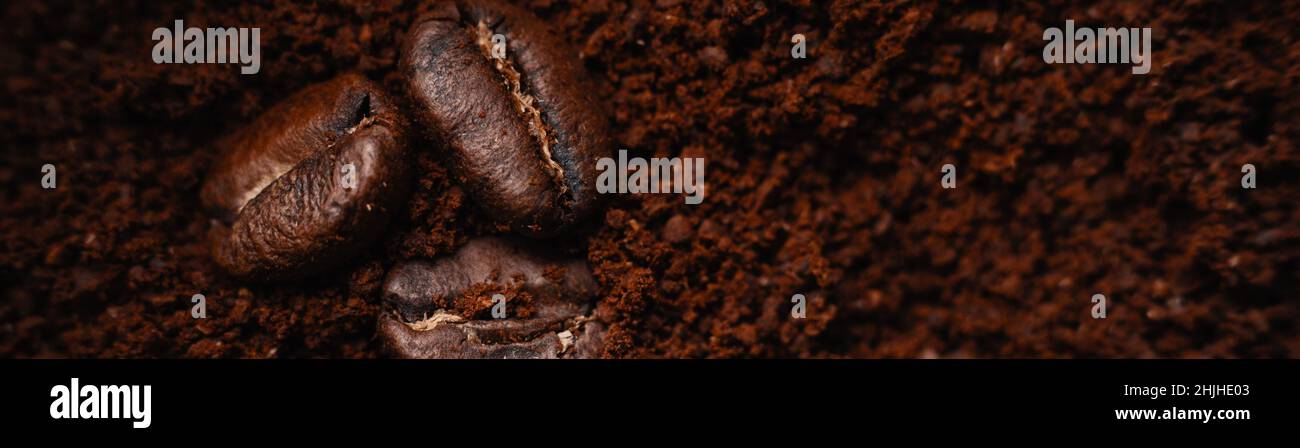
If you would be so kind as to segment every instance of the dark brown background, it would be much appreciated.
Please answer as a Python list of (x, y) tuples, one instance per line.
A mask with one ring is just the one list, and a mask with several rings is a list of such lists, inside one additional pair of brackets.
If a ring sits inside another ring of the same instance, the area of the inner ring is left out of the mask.
[[(586, 254), (601, 284), (600, 313), (614, 323), (607, 348), (611, 356), (1096, 357), (1300, 357), (1297, 293), (1300, 228), (1297, 141), (1300, 5), (1293, 1), (1016, 2), (546, 1), (527, 2), (574, 46), (610, 102), (619, 146), (642, 156), (705, 156), (708, 193), (702, 206), (686, 206), (680, 196), (619, 197), (592, 235), (555, 242)], [(197, 207), (197, 188), (212, 158), (208, 145), (299, 88), (354, 68), (394, 89), (396, 54), (418, 2), (348, 2), (315, 6), (284, 3), (32, 2), (5, 2), (0, 38), (0, 144), (0, 357), (378, 357), (374, 336), (379, 284), (386, 269), (402, 258), (440, 256), (489, 228), (441, 167), (439, 148), (421, 148), (416, 199), (375, 248), (340, 272), (300, 285), (256, 286), (233, 282), (216, 269), (207, 254), (208, 217)], [(1070, 18), (1085, 26), (1148, 26), (1156, 29), (1153, 72), (1139, 77), (1120, 65), (1046, 65), (1041, 58), (1043, 29)], [(242, 77), (236, 65), (154, 65), (150, 32), (179, 18), (189, 26), (262, 27), (262, 72)], [(959, 189), (939, 189), (939, 168), (946, 162), (959, 166)], [(808, 320), (787, 318), (793, 293), (811, 297)], [(791, 60), (788, 41), (795, 32), (808, 36), (809, 58)], [(189, 296), (206, 294), (210, 320), (189, 319)], [(1112, 299), (1106, 321), (1088, 317), (1094, 292)], [(1244, 162), (1260, 168), (1258, 190), (1238, 188)], [(59, 189), (40, 189), (40, 166), (58, 165)]]

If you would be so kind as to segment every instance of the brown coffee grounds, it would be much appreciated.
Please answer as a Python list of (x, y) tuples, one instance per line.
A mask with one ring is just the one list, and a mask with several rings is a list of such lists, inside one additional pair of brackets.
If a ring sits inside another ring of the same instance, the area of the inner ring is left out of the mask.
[[(703, 204), (686, 206), (681, 195), (618, 195), (588, 235), (558, 239), (552, 246), (586, 255), (602, 288), (597, 314), (611, 323), (606, 354), (625, 357), (1299, 357), (1300, 226), (1296, 112), (1299, 107), (1300, 47), (1291, 35), (1300, 22), (1297, 6), (1286, 2), (1100, 1), (1069, 6), (1054, 2), (991, 6), (983, 2), (534, 1), (525, 4), (575, 46), (613, 112), (617, 144), (639, 157), (705, 157), (707, 189)], [(212, 161), (211, 145), (295, 90), (355, 69), (397, 91), (397, 51), (421, 4), (409, 1), (297, 5), (258, 1), (239, 6), (124, 1), (109, 8), (87, 3), (9, 2), (0, 34), (0, 122), (7, 124), (0, 177), (0, 355), (11, 357), (378, 357), (374, 336), (384, 273), (401, 259), (446, 256), (471, 237), (496, 232), (449, 175), (439, 149), (425, 142), (417, 151), (419, 176), (411, 203), (378, 244), (343, 270), (298, 285), (243, 284), (226, 277), (208, 257), (209, 217), (197, 206), (198, 188)], [(1151, 74), (1137, 77), (1122, 65), (1046, 65), (1041, 58), (1043, 29), (1070, 18), (1085, 26), (1150, 26), (1156, 50)], [(241, 76), (236, 65), (154, 65), (150, 32), (179, 18), (188, 26), (262, 27), (261, 73)], [(1110, 300), (1107, 320), (1092, 320), (1090, 298), (1100, 292)], [(950, 163), (958, 168), (958, 189), (939, 188), (940, 166)], [(1259, 189), (1240, 189), (1241, 165), (1259, 168)], [(790, 38), (797, 32), (807, 37), (808, 58), (790, 58)], [(41, 165), (58, 166), (58, 189), (41, 189)], [(807, 296), (807, 319), (789, 318), (793, 294)], [(190, 318), (192, 295), (206, 296), (208, 320)]]

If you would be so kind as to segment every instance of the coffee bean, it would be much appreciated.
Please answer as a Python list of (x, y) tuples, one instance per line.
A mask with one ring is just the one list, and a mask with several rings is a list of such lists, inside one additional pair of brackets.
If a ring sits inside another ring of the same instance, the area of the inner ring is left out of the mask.
[(392, 268), (385, 279), (383, 300), (405, 321), (412, 322), (428, 318), (436, 309), (456, 308), (454, 301), (473, 285), (491, 283), (502, 285), (513, 284), (542, 300), (582, 303), (595, 294), (596, 285), (584, 260), (563, 258), (549, 254), (535, 243), (514, 238), (482, 237), (468, 242), (453, 255), (436, 261), (412, 260)]
[[(601, 356), (605, 326), (597, 321), (590, 321), (579, 324), (576, 330), (528, 332), (513, 321), (446, 321), (426, 327), (413, 327), (388, 313), (380, 315), (379, 326), (380, 338), (386, 350), (394, 356), (410, 359), (492, 359), (496, 358), (553, 359), (561, 358), (576, 359), (596, 358)], [(509, 333), (518, 335), (515, 341), (498, 341), (483, 338), (485, 333)]]
[(250, 125), (216, 144), (218, 157), (200, 193), (203, 202), (222, 222), (213, 233), (213, 259), (235, 277), (262, 281), (299, 279), (343, 264), (375, 238), (393, 212), (404, 204), (409, 194), (411, 175), (407, 152), (406, 126), (391, 102), (378, 86), (355, 73), (305, 88), (264, 113)]
[[(574, 50), (549, 31), (540, 19), (517, 7), (493, 1), (442, 2), (430, 13), (417, 20), (405, 41), (400, 66), (413, 105), (412, 118), (435, 140), (450, 148), (449, 160), (462, 183), (494, 221), (530, 236), (551, 236), (589, 216), (599, 205), (595, 184), (595, 161), (612, 153), (608, 119)], [(505, 58), (494, 57), (496, 33), (505, 36)]]
[[(597, 291), (597, 286), (584, 260), (561, 258), (547, 255), (529, 242), (511, 239), (485, 237), (472, 240), (452, 256), (433, 262), (417, 260), (404, 263), (391, 271), (384, 283), (384, 302), (393, 312), (380, 316), (379, 333), (387, 349), (397, 356), (411, 358), (475, 358), (508, 357), (546, 358), (598, 355), (603, 326), (585, 316), (590, 312), (590, 301)], [(479, 320), (449, 312), (473, 286), (492, 285), (502, 292), (515, 289), (532, 294), (536, 311), (527, 317)]]

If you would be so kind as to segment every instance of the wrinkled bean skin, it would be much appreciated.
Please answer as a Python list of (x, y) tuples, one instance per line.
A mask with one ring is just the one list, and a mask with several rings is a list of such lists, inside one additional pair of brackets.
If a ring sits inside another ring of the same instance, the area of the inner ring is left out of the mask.
[[(413, 106), (412, 119), (432, 139), (446, 145), (456, 175), (491, 219), (520, 233), (538, 238), (557, 234), (594, 213), (600, 203), (595, 187), (595, 161), (612, 153), (609, 123), (577, 54), (530, 12), (496, 1), (441, 2), (433, 11), (416, 21), (403, 45), (400, 67)], [(508, 48), (504, 61), (491, 56), (491, 35), (504, 34)]]
[[(247, 127), (216, 144), (219, 155), (200, 192), (203, 203), (222, 223), (212, 232), (214, 260), (235, 277), (256, 281), (299, 280), (345, 263), (379, 235), (390, 217), (409, 197), (411, 169), (408, 157), (407, 124), (378, 86), (357, 74), (349, 74), (303, 89), (266, 112)], [(351, 189), (344, 185), (344, 166), (350, 163), (355, 169)]]
[(476, 321), (460, 324), (443, 324), (426, 331), (415, 330), (392, 315), (385, 313), (379, 318), (379, 335), (387, 351), (396, 357), (412, 359), (587, 359), (600, 357), (605, 329), (599, 321), (584, 322), (576, 332), (573, 340), (567, 348), (559, 334), (553, 331), (539, 332), (530, 339), (526, 338), (515, 342), (486, 341), (481, 334), (486, 331), (501, 332), (502, 321)]
[[(410, 261), (391, 270), (384, 284), (384, 302), (393, 312), (380, 316), (379, 333), (386, 348), (396, 356), (410, 358), (483, 358), (506, 357), (548, 358), (598, 355), (603, 326), (584, 316), (590, 312), (590, 301), (597, 292), (597, 285), (584, 261), (545, 256), (528, 242), (511, 239), (485, 237), (472, 240), (453, 255), (434, 262)], [(480, 284), (513, 285), (533, 295), (536, 312), (526, 318), (470, 320), (443, 312), (442, 308), (461, 298), (468, 289)], [(566, 332), (573, 337), (564, 342)]]
[[(542, 298), (582, 303), (595, 294), (597, 286), (584, 261), (577, 259), (564, 259), (547, 255), (532, 243), (512, 238), (482, 237), (468, 242), (453, 255), (433, 262), (414, 259), (391, 269), (384, 283), (384, 302), (404, 320), (410, 322), (424, 319), (438, 307), (448, 305), (472, 285), (492, 282), (494, 273), (498, 284), (514, 283), (517, 278), (523, 278), (522, 289)], [(547, 268), (564, 268), (564, 277), (559, 283), (544, 276)]]

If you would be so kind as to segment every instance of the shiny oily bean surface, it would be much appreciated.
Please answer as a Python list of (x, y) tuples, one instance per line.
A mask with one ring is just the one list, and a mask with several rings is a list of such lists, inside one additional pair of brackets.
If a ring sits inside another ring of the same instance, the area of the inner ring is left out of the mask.
[[(597, 285), (584, 260), (553, 257), (530, 241), (492, 237), (482, 237), (471, 241), (451, 256), (434, 261), (412, 260), (390, 270), (384, 284), (384, 302), (391, 311), (382, 314), (379, 324), (380, 337), (389, 352), (399, 357), (418, 358), (483, 358), (506, 357), (545, 358), (595, 356), (599, 351), (603, 326), (588, 317), (591, 302), (597, 291)], [(534, 297), (535, 312), (525, 318), (474, 319), (444, 311), (476, 285), (490, 285), (526, 291)]]
[[(433, 10), (416, 21), (404, 43), (399, 66), (413, 106), (412, 118), (427, 135), (446, 146), (455, 172), (485, 214), (501, 225), (530, 236), (549, 236), (560, 232), (591, 215), (600, 205), (595, 187), (595, 161), (612, 153), (608, 119), (578, 56), (537, 17), (514, 6), (494, 1), (440, 2)], [(496, 57), (493, 35), (504, 36), (505, 58)]]
[(325, 82), (307, 87), (274, 106), (243, 129), (216, 144), (217, 157), (203, 187), (200, 199), (219, 221), (212, 235), (213, 259), (234, 277), (257, 281), (301, 279), (344, 264), (380, 234), (392, 214), (407, 201), (411, 178), (405, 122), (385, 93), (377, 85), (358, 74), (346, 74)]

